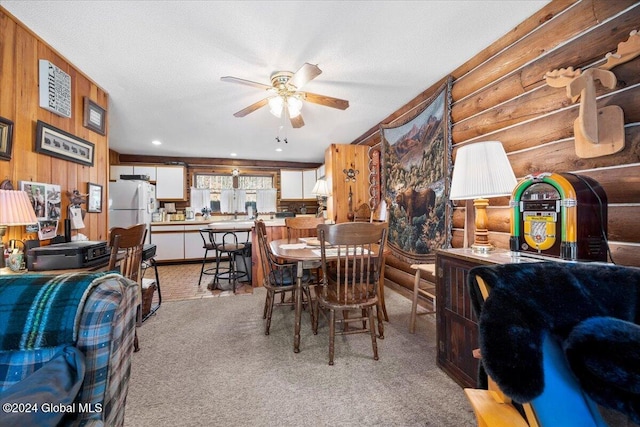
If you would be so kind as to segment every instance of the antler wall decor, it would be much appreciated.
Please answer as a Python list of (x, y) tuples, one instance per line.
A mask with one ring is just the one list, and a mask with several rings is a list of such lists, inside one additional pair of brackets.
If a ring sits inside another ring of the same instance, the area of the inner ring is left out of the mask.
[(611, 89), (615, 88), (617, 81), (615, 74), (609, 70), (616, 66), (629, 61), (640, 55), (640, 33), (634, 30), (627, 41), (619, 43), (616, 53), (608, 53), (605, 57), (608, 62), (596, 68), (590, 68), (583, 72), (572, 67), (558, 69), (545, 73), (545, 80), (550, 87), (566, 87), (568, 97), (574, 102), (580, 99), (579, 117), (574, 121), (574, 134), (576, 146), (576, 154), (582, 158), (590, 158), (613, 154), (622, 150), (625, 144), (624, 125), (624, 116), (623, 111), (619, 106), (613, 105), (598, 108), (596, 102), (595, 80), (599, 80), (604, 87)]

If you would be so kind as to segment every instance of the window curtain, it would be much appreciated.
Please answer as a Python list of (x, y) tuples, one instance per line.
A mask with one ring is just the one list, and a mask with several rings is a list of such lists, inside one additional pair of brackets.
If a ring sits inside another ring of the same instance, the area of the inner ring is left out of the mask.
[(256, 204), (257, 212), (262, 213), (268, 213), (277, 211), (277, 194), (276, 189), (262, 189), (260, 190), (256, 190)]
[(192, 187), (190, 189), (190, 207), (196, 212), (201, 212), (204, 207), (210, 209), (210, 189), (199, 189)]
[(246, 191), (240, 189), (236, 190), (230, 189), (221, 190), (220, 201), (220, 211), (223, 213), (236, 213), (234, 212), (242, 213), (246, 212), (245, 204), (246, 202)]

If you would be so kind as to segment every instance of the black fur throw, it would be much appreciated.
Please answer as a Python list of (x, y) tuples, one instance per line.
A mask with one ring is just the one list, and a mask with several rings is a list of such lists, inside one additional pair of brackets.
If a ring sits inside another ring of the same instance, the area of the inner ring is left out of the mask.
[[(483, 367), (505, 393), (517, 402), (526, 403), (541, 394), (544, 388), (542, 368), (542, 339), (547, 332), (562, 342), (572, 369), (584, 389), (598, 404), (627, 413), (636, 423), (640, 418), (640, 312), (640, 269), (592, 263), (539, 262), (475, 267), (470, 271), (468, 284), (474, 308), (479, 319), (480, 345)], [(484, 279), (490, 289), (489, 297), (483, 302), (475, 279), (476, 275)]]

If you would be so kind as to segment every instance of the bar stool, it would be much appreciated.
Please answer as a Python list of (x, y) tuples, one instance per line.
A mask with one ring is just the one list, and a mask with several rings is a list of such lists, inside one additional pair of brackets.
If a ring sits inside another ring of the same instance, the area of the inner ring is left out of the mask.
[[(246, 243), (239, 243), (236, 232), (246, 232), (246, 230), (216, 230), (220, 233), (224, 233), (222, 238), (219, 244), (215, 244), (215, 248), (217, 253), (214, 280), (214, 288), (219, 287), (220, 279), (227, 280), (233, 285), (233, 292), (236, 293), (236, 286), (240, 278), (248, 277), (248, 269), (244, 255), (244, 251), (247, 246), (248, 238)], [(241, 256), (244, 267), (244, 271), (238, 271), (236, 263), (236, 257)], [(229, 267), (219, 267), (223, 257), (228, 257)]]
[[(213, 230), (205, 228), (199, 230), (199, 232), (203, 241), (203, 248), (205, 251), (202, 261), (201, 271), (199, 279), (198, 286), (200, 286), (203, 275), (215, 275), (217, 271), (217, 267), (205, 268), (209, 251), (215, 251), (216, 247), (213, 235), (212, 236)], [(216, 260), (217, 262), (217, 255)]]

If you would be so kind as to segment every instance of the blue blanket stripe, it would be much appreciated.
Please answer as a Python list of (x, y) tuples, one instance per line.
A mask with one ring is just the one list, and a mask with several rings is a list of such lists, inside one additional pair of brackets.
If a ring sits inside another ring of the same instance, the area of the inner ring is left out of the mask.
[(0, 350), (33, 349), (75, 342), (77, 336), (78, 316), (95, 279), (107, 273), (68, 273), (70, 274), (50, 275), (30, 274), (0, 277), (0, 329), (5, 331), (3, 340), (0, 344)]

